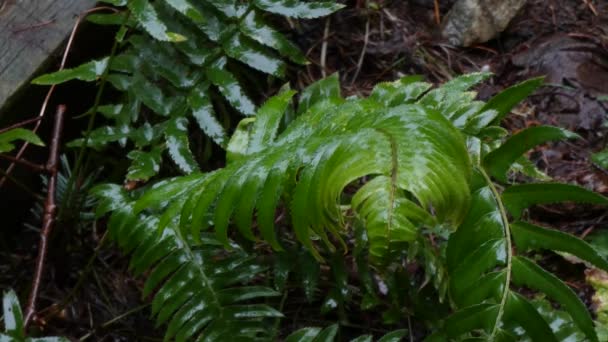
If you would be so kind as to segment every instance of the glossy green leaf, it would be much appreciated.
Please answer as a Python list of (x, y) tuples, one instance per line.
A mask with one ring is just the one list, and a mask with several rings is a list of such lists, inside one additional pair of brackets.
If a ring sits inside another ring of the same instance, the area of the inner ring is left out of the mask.
[(227, 60), (225, 58), (221, 58), (213, 63), (207, 71), (207, 76), (212, 83), (213, 84), (218, 87), (223, 96), (227, 99), (230, 104), (240, 112), (245, 115), (254, 115), (256, 109), (254, 104), (245, 93), (245, 92), (237, 81), (233, 74), (225, 69)]
[(571, 202), (593, 204), (604, 205), (608, 205), (608, 198), (578, 186), (566, 184), (550, 183), (538, 183), (534, 184), (527, 184), (511, 186), (504, 191), (502, 197), (506, 207), (513, 216), (517, 219), (522, 215), (524, 209), (528, 208), (533, 205), (557, 203), (562, 202)]
[(0, 134), (0, 153), (10, 152), (15, 148), (14, 141), (18, 140), (22, 140), (39, 146), (44, 146), (44, 144), (40, 138), (33, 132), (29, 130), (21, 128), (16, 128)]
[(459, 311), (447, 318), (445, 324), (445, 331), (450, 337), (455, 339), (468, 332), (479, 329), (488, 332), (493, 328), (498, 315), (499, 306), (494, 304), (478, 304)]
[(184, 173), (188, 174), (198, 170), (198, 165), (193, 156), (189, 146), (188, 133), (188, 121), (184, 118), (177, 118), (170, 121), (165, 133), (167, 148), (169, 155), (175, 163)]
[(193, 89), (188, 98), (188, 102), (192, 110), (192, 114), (199, 126), (207, 136), (208, 136), (217, 144), (221, 146), (225, 146), (227, 139), (226, 133), (223, 126), (220, 123), (215, 116), (215, 112), (208, 94), (208, 85), (200, 85)]
[(528, 223), (520, 221), (512, 224), (511, 229), (516, 245), (523, 250), (538, 249), (545, 249), (569, 253), (602, 269), (608, 271), (608, 261), (597, 252), (591, 245), (575, 236), (555, 230), (541, 227)]
[(513, 282), (518, 285), (524, 285), (530, 288), (541, 290), (554, 300), (560, 303), (564, 310), (570, 314), (576, 324), (585, 334), (590, 341), (598, 341), (598, 340), (591, 317), (585, 306), (571, 289), (568, 287), (556, 277), (547, 272), (530, 260), (521, 256), (517, 256), (513, 260), (512, 268)]
[(310, 85), (306, 88), (300, 94), (299, 98), (298, 113), (302, 114), (308, 110), (311, 106), (320, 101), (325, 101), (340, 98), (340, 89), (339, 76), (337, 73), (320, 80)]
[(498, 123), (518, 104), (544, 83), (544, 77), (540, 77), (527, 80), (514, 86), (510, 87), (496, 95), (488, 101), (481, 111), (493, 109), (499, 113), (493, 123)]
[(312, 327), (306, 327), (308, 328), (303, 328), (296, 331), (289, 335), (285, 340), (285, 342), (313, 342), (320, 332), (322, 328)]
[(5, 332), (13, 338), (18, 339), (24, 339), (23, 322), (23, 316), (17, 295), (12, 289), (3, 293), (3, 312)]
[(278, 130), (280, 122), (292, 98), (296, 93), (295, 91), (287, 90), (269, 99), (258, 111), (252, 129), (247, 152), (250, 153), (255, 153), (261, 151), (275, 140)]
[(527, 336), (533, 341), (557, 341), (556, 337), (552, 331), (551, 328), (530, 302), (523, 296), (509, 290), (509, 294), (505, 309), (505, 318), (518, 323), (525, 331)]
[(247, 155), (247, 151), (250, 144), (252, 131), (252, 127), (256, 118), (245, 118), (240, 121), (227, 146), (227, 163), (233, 162)]
[(104, 58), (104, 59), (88, 62), (72, 69), (65, 69), (52, 73), (43, 75), (36, 78), (32, 81), (33, 84), (44, 85), (53, 85), (62, 83), (76, 79), (89, 82), (97, 80), (104, 73), (108, 63), (108, 58)]
[(408, 333), (408, 330), (404, 329), (399, 329), (401, 330), (396, 330), (386, 334), (379, 339), (378, 342), (398, 342), (403, 340)]
[(574, 138), (579, 135), (557, 127), (545, 126), (539, 126), (526, 129), (512, 136), (498, 148), (487, 155), (483, 161), (484, 165), (491, 175), (502, 182), (507, 182), (506, 173), (515, 161), (527, 151), (536, 146), (546, 142)]
[(146, 181), (155, 175), (159, 172), (162, 157), (161, 154), (163, 150), (159, 146), (154, 146), (150, 152), (134, 150), (130, 152), (127, 156), (132, 162), (128, 170), (126, 177), (129, 180), (133, 180)]
[(145, 30), (149, 34), (156, 39), (163, 41), (172, 41), (177, 42), (185, 40), (183, 36), (168, 31), (164, 22), (159, 19), (157, 11), (151, 3), (147, 0), (128, 0), (127, 5), (132, 14)]
[(194, 23), (204, 22), (205, 20), (203, 14), (199, 11), (197, 7), (192, 4), (190, 0), (165, 0), (167, 4), (179, 12), (191, 19)]
[(261, 44), (268, 46), (277, 50), (280, 54), (289, 58), (294, 62), (300, 64), (304, 64), (308, 61), (306, 58), (297, 46), (291, 42), (283, 35), (268, 25), (260, 14), (256, 11), (251, 11), (240, 24), (241, 32)]
[[(116, 25), (114, 26), (122, 25), (125, 21), (127, 14), (126, 12), (119, 12), (117, 13), (93, 13), (88, 15), (86, 19), (90, 22), (95, 24), (102, 25)], [(126, 0), (125, 3), (126, 5)]]
[(333, 342), (335, 339), (338, 332), (338, 326), (336, 323), (325, 328), (314, 338), (313, 342)]
[(596, 164), (606, 170), (608, 170), (608, 149), (605, 149), (601, 151), (591, 155), (591, 160)]
[(290, 17), (311, 19), (328, 15), (344, 7), (344, 6), (330, 1), (322, 2), (307, 2), (296, 0), (254, 0), (253, 3), (258, 7), (266, 11)]
[(286, 66), (282, 60), (277, 58), (266, 51), (264, 48), (240, 33), (235, 34), (225, 41), (223, 46), (228, 56), (238, 60), (253, 68), (268, 74), (279, 77), (284, 77)]

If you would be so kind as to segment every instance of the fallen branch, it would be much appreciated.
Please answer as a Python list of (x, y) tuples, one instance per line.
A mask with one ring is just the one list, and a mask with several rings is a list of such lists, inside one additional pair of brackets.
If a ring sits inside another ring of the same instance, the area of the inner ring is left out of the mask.
[(55, 198), (59, 158), (59, 144), (63, 129), (64, 118), (66, 107), (63, 105), (59, 105), (56, 112), (48, 160), (45, 169), (49, 176), (46, 201), (44, 206), (44, 210), (42, 228), (40, 234), (39, 247), (35, 270), (30, 293), (25, 313), (24, 326), (26, 328), (32, 320), (34, 316), (36, 308), (36, 304), (47, 253), (48, 245), (48, 240), (55, 222), (56, 203)]

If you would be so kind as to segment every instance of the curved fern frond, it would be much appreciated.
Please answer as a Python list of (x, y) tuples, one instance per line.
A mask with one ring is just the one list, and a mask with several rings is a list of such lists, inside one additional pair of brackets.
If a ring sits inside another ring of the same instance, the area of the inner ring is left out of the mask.
[[(159, 235), (158, 224), (165, 218), (150, 214), (133, 215), (133, 202), (121, 188), (114, 185), (98, 186), (93, 192), (102, 200), (100, 214), (109, 209), (114, 209), (109, 222), (109, 233), (124, 251), (131, 254), (130, 268), (138, 275), (151, 268), (143, 290), (144, 297), (154, 293), (152, 312), (156, 317), (157, 325), (167, 324), (165, 340), (187, 341), (200, 340), (235, 340), (264, 338), (266, 331), (264, 318), (282, 317), (280, 312), (265, 304), (256, 302), (263, 298), (280, 295), (275, 291), (264, 286), (246, 285), (267, 269), (236, 245), (231, 244), (232, 249), (228, 254), (219, 242), (206, 235), (198, 239), (202, 242), (195, 246), (181, 234), (176, 220), (166, 223), (166, 227)], [(111, 203), (111, 207), (104, 206)]]
[[(254, 121), (253, 136), (247, 153), (215, 173), (197, 176), (201, 183), (179, 196), (189, 198), (181, 209), (182, 228), (195, 236), (212, 221), (217, 238), (226, 244), (231, 217), (243, 237), (253, 240), (257, 238), (252, 229), (252, 216), (256, 215), (261, 237), (278, 250), (281, 244), (275, 237), (274, 216), (282, 198), (289, 198), (288, 205), (296, 238), (317, 257), (321, 258), (313, 241), (319, 239), (330, 251), (335, 248), (331, 236), (341, 242), (344, 222), (341, 202), (345, 187), (364, 177), (375, 178), (356, 192), (352, 200), (352, 208), (366, 224), (374, 258), (381, 259), (387, 256), (391, 245), (416, 240), (416, 225), (430, 223), (435, 220), (459, 224), (469, 205), (468, 181), (470, 174), (470, 164), (462, 135), (440, 113), (415, 103), (393, 106), (388, 106), (372, 99), (345, 99), (334, 97), (315, 102), (273, 141), (269, 141), (261, 148), (256, 137), (258, 126)], [(167, 201), (172, 199), (158, 195), (174, 185), (168, 184), (145, 193), (135, 206), (137, 211), (152, 205), (158, 200)], [(284, 109), (284, 100), (269, 100), (268, 106), (276, 105), (280, 109)], [(265, 114), (260, 116), (262, 130), (268, 123)], [(287, 190), (288, 197), (281, 196)]]
[[(162, 152), (166, 151), (181, 172), (188, 174), (199, 169), (196, 157), (191, 150), (188, 135), (191, 120), (214, 143), (225, 149), (228, 142), (226, 127), (227, 113), (217, 114), (215, 109), (219, 96), (239, 113), (248, 116), (255, 115), (256, 105), (239, 76), (243, 65), (275, 77), (284, 78), (287, 65), (281, 55), (298, 64), (306, 64), (306, 59), (297, 47), (282, 34), (267, 23), (265, 12), (300, 18), (310, 18), (329, 14), (343, 6), (331, 2), (275, 1), (244, 2), (240, 1), (141, 0), (111, 1), (114, 6), (126, 6), (127, 18), (124, 13), (96, 17), (103, 23), (122, 24), (142, 30), (131, 35), (126, 41), (126, 48), (108, 64), (108, 58), (89, 62), (77, 67), (42, 76), (33, 81), (37, 84), (58, 84), (74, 79), (91, 82), (101, 78), (107, 66), (111, 69), (107, 79), (112, 86), (124, 94), (121, 103), (102, 106), (98, 110), (113, 124), (93, 130), (88, 145), (96, 149), (117, 141), (124, 148), (129, 140), (135, 144), (131, 157), (133, 161), (126, 178), (130, 180), (147, 180), (158, 173)], [(149, 109), (155, 115), (150, 117), (143, 108)], [(83, 140), (76, 140), (72, 145), (82, 144)]]

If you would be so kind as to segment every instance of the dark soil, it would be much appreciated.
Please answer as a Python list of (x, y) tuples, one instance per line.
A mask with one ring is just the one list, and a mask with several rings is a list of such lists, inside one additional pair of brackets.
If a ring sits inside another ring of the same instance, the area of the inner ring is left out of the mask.
[[(323, 76), (339, 71), (346, 95), (354, 94), (367, 95), (376, 82), (396, 79), (402, 75), (421, 74), (430, 82), (441, 83), (461, 73), (484, 70), (492, 71), (496, 76), (478, 89), (480, 99), (487, 99), (506, 87), (535, 76), (546, 75), (547, 84), (517, 108), (505, 122), (505, 127), (514, 132), (530, 126), (543, 124), (556, 125), (578, 132), (582, 139), (541, 146), (530, 153), (531, 160), (542, 170), (559, 181), (580, 185), (608, 195), (608, 172), (592, 162), (589, 155), (605, 148), (608, 129), (606, 122), (608, 85), (608, 0), (529, 0), (505, 32), (495, 40), (469, 48), (452, 47), (439, 36), (440, 28), (435, 22), (433, 0), (378, 0), (376, 9), (365, 8), (366, 1), (348, 1), (347, 8), (327, 19), (294, 23), (294, 38), (312, 62), (296, 74), (296, 86), (302, 87)], [(129, 341), (161, 338), (163, 332), (154, 330), (145, 301), (140, 298), (141, 279), (134, 279), (127, 270), (128, 260), (109, 246), (103, 246), (95, 256), (92, 251), (97, 250), (104, 228), (102, 223), (75, 234), (68, 225), (62, 227), (54, 240), (39, 307), (43, 310), (39, 324), (44, 334), (64, 335), (76, 339), (86, 337), (92, 341)], [(0, 246), (0, 288), (11, 287), (21, 289), (20, 298), (26, 298), (35, 256), (37, 232), (20, 227), (20, 238)], [(528, 214), (535, 222), (549, 224), (582, 237), (595, 230), (608, 229), (608, 218), (604, 210), (571, 205), (537, 207)], [(591, 291), (584, 281), (583, 265), (571, 265), (558, 255), (545, 255), (540, 263), (554, 271), (576, 290), (589, 305)], [(291, 302), (286, 309), (299, 311), (304, 307), (301, 316), (312, 317), (303, 304)], [(23, 223), (26, 213), (16, 216), (8, 213), (14, 205), (5, 204), (1, 212)], [(439, 1), (441, 16), (445, 15), (453, 1)], [(64, 98), (68, 104), (81, 108), (77, 98)], [(18, 203), (27, 207), (28, 199)], [(79, 281), (85, 285), (75, 289)]]

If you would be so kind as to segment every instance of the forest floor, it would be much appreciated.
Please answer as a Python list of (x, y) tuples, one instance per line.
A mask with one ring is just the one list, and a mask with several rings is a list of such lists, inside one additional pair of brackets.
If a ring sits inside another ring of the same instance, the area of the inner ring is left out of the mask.
[[(325, 19), (292, 23), (293, 37), (312, 62), (297, 72), (295, 86), (300, 88), (325, 75), (339, 72), (346, 95), (367, 95), (377, 82), (392, 80), (404, 75), (420, 74), (433, 83), (442, 83), (461, 73), (485, 70), (493, 72), (495, 76), (478, 88), (479, 98), (485, 100), (506, 87), (535, 76), (546, 75), (546, 85), (517, 108), (504, 124), (512, 132), (540, 124), (556, 125), (577, 132), (581, 139), (545, 145), (530, 152), (531, 161), (557, 181), (577, 184), (608, 195), (608, 173), (601, 161), (591, 157), (606, 147), (608, 128), (608, 1), (574, 0), (530, 0), (502, 34), (495, 40), (468, 48), (452, 47), (440, 37), (433, 1), (420, 0), (400, 1), (379, 0), (374, 8), (364, 8), (365, 1), (350, 1), (345, 9)], [(128, 271), (128, 260), (113, 248), (100, 244), (101, 236), (96, 229), (84, 229), (75, 232), (60, 231), (51, 250), (47, 275), (41, 293), (39, 326), (46, 335), (64, 335), (76, 340), (109, 341), (160, 340), (163, 332), (155, 329), (149, 317), (148, 301), (140, 299), (141, 279), (132, 277)], [(0, 288), (27, 289), (34, 267), (37, 232), (24, 227), (21, 237), (4, 241), (0, 249)], [(548, 223), (581, 237), (608, 229), (608, 213), (583, 206), (547, 206), (534, 209), (530, 214), (533, 220)], [(549, 254), (541, 263), (567, 281), (590, 306), (591, 289), (585, 282), (584, 266), (569, 263), (559, 256)], [(453, 1), (440, 1), (440, 16), (444, 16)]]

